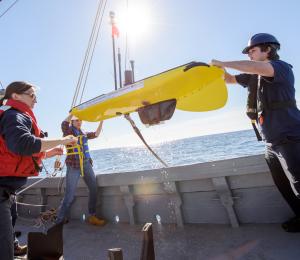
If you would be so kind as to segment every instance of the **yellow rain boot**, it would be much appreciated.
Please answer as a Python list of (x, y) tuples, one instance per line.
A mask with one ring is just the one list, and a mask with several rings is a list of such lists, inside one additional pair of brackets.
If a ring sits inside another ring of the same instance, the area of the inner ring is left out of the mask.
[(99, 218), (94, 215), (90, 215), (87, 220), (89, 224), (90, 224), (98, 226), (104, 226), (106, 223), (107, 222), (103, 219)]

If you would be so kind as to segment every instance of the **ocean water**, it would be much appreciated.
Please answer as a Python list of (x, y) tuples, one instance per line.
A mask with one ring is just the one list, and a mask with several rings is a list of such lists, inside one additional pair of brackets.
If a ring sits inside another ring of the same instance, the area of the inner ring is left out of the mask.
[[(264, 143), (257, 141), (253, 130), (246, 130), (234, 132), (226, 133), (195, 137), (172, 141), (159, 144), (151, 145), (152, 149), (170, 166), (175, 166), (192, 164), (246, 156), (260, 154), (264, 152)], [(91, 155), (94, 162), (94, 170), (96, 174), (107, 173), (135, 171), (150, 169), (161, 168), (162, 165), (144, 146), (134, 147), (117, 148), (103, 149), (91, 151)], [(45, 167), (49, 172), (53, 171), (53, 167), (54, 159), (49, 159), (44, 161)], [(62, 162), (65, 160), (62, 156)]]

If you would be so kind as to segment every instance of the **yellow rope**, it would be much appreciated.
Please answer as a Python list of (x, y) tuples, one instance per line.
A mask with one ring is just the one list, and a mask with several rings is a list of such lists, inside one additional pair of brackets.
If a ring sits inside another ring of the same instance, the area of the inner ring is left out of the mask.
[(83, 136), (81, 135), (79, 136), (80, 150), (79, 159), (81, 172), (81, 176), (84, 176), (83, 159), (84, 157), (83, 151), (82, 153), (83, 143), (82, 139), (83, 141)]

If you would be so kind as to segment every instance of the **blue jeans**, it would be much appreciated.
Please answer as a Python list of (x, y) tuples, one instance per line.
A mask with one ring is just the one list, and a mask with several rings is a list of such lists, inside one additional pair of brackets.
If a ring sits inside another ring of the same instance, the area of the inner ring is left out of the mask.
[[(66, 218), (68, 218), (69, 213), (75, 194), (77, 185), (80, 178), (80, 168), (74, 168), (67, 165), (66, 180), (66, 189), (64, 198), (61, 204), (60, 210), (57, 219), (57, 223), (62, 222)], [(93, 215), (96, 213), (97, 193), (97, 187), (96, 178), (91, 164), (89, 160), (84, 160), (84, 174), (83, 178), (88, 188), (89, 192), (89, 199), (88, 206), (89, 214)]]

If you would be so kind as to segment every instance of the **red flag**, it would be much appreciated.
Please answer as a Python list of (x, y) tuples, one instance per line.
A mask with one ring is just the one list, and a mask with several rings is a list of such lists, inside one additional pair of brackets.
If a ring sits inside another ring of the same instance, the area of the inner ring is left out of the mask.
[(115, 24), (113, 24), (112, 27), (112, 36), (115, 37), (119, 37), (119, 30)]

